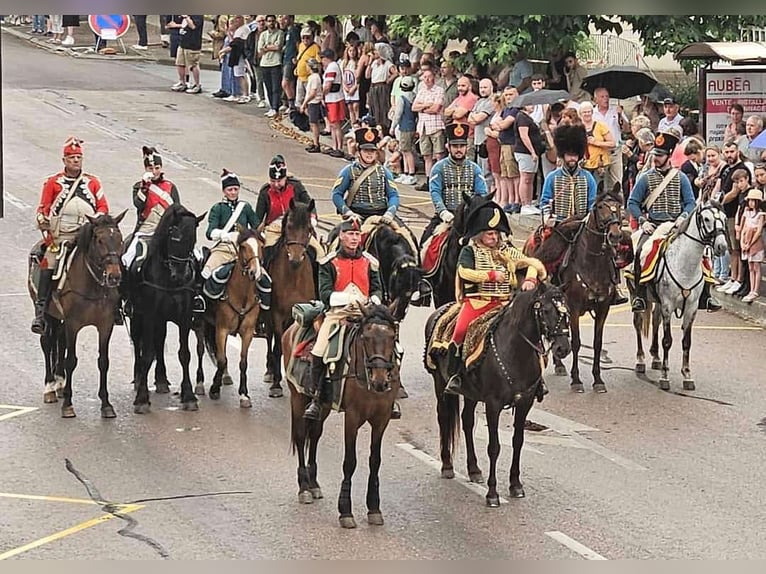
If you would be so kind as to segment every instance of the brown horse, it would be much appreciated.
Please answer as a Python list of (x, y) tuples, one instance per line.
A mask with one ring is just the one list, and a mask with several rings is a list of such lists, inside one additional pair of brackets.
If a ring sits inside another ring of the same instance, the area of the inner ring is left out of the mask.
[[(560, 285), (566, 296), (567, 305), (571, 313), (572, 348), (571, 389), (576, 392), (584, 392), (579, 372), (578, 356), (581, 345), (579, 323), (579, 318), (587, 312), (594, 316), (593, 365), (593, 391), (601, 393), (607, 392), (601, 373), (600, 359), (602, 348), (604, 327), (619, 279), (619, 274), (614, 261), (617, 250), (624, 236), (621, 228), (623, 200), (619, 183), (610, 191), (604, 191), (599, 183), (599, 190), (592, 209), (583, 221), (568, 220), (554, 227), (552, 234), (538, 248), (529, 250), (530, 244), (525, 245), (525, 254), (538, 258), (547, 265), (561, 257), (566, 251), (571, 250), (563, 259), (569, 259), (559, 270), (553, 281)], [(565, 375), (566, 371), (562, 361), (554, 357), (556, 375)]]
[(275, 399), (284, 395), (281, 385), (282, 375), (282, 336), (292, 320), (291, 312), (294, 304), (308, 302), (316, 297), (314, 266), (308, 253), (309, 241), (312, 234), (311, 215), (314, 209), (314, 199), (307, 204), (291, 200), (289, 207), (282, 220), (281, 236), (273, 248), (274, 252), (267, 264), (267, 269), (272, 280), (272, 299), (269, 313), (270, 321), (269, 336), (267, 340), (267, 369), (263, 381), (270, 384), (269, 396)]
[[(263, 272), (260, 260), (260, 245), (257, 232), (250, 230), (240, 232), (237, 242), (237, 257), (230, 277), (226, 285), (226, 292), (221, 299), (210, 303), (205, 314), (205, 341), (208, 352), (217, 367), (209, 393), (210, 400), (219, 400), (223, 376), (227, 367), (226, 344), (229, 335), (239, 335), (241, 340), (240, 360), (239, 399), (241, 408), (252, 408), (252, 403), (248, 394), (247, 381), (248, 354), (260, 310), (260, 302), (256, 289), (255, 282)], [(196, 394), (205, 394), (203, 385), (198, 379)]]
[[(338, 502), (340, 525), (344, 528), (355, 528), (356, 524), (352, 513), (351, 494), (351, 482), (357, 463), (356, 444), (359, 428), (367, 421), (371, 427), (371, 439), (367, 495), (368, 523), (372, 525), (383, 525), (383, 518), (380, 510), (379, 477), (382, 438), (391, 417), (392, 407), (397, 395), (400, 383), (400, 357), (397, 352), (397, 325), (391, 311), (383, 305), (373, 305), (362, 309), (363, 314), (354, 333), (346, 360), (349, 369), (343, 391), (340, 407), (345, 414), (344, 426), (345, 450), (343, 465), (343, 479)], [(300, 503), (310, 503), (323, 496), (317, 480), (316, 454), (318, 442), (322, 434), (324, 422), (330, 411), (330, 405), (324, 404), (320, 421), (308, 421), (302, 417), (310, 399), (290, 384), (292, 417), (291, 431), (293, 450), (297, 452), (299, 461), (298, 471), (299, 499)], [(294, 322), (282, 336), (285, 370), (292, 352), (293, 337), (299, 326)], [(308, 451), (308, 466), (305, 458)]]
[[(76, 346), (78, 333), (85, 326), (93, 325), (98, 329), (99, 341), (98, 367), (100, 376), (98, 396), (101, 400), (101, 417), (113, 418), (117, 415), (109, 401), (108, 387), (109, 344), (115, 320), (114, 312), (120, 297), (121, 266), (120, 257), (122, 238), (119, 225), (126, 211), (115, 217), (108, 215), (86, 216), (88, 220), (81, 228), (73, 244), (75, 250), (71, 258), (65, 281), (60, 291), (55, 289), (46, 310), (46, 331), (41, 337), (41, 345), (46, 356), (46, 391), (44, 395), (44, 403), (57, 402), (57, 391), (49, 386), (55, 374), (49, 370), (60, 372), (60, 359), (63, 359), (65, 382), (63, 391), (62, 418), (72, 418), (76, 416), (72, 403), (72, 376), (77, 364)], [(30, 284), (30, 293), (36, 290)], [(30, 267), (30, 279), (34, 270)]]

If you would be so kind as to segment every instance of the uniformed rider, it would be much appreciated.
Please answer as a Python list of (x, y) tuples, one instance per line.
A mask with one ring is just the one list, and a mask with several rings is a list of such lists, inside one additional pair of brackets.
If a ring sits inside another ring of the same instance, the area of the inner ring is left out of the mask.
[[(87, 221), (86, 215), (108, 214), (109, 207), (98, 177), (82, 172), (83, 149), (82, 141), (75, 137), (70, 137), (65, 143), (63, 149), (63, 158), (64, 170), (48, 178), (43, 185), (40, 201), (36, 211), (36, 221), (39, 229), (43, 232), (45, 251), (41, 256), (39, 284), (35, 304), (35, 317), (31, 327), (32, 333), (43, 334), (45, 327), (44, 310), (52, 290), (53, 277), (63, 243), (74, 241), (81, 225)], [(115, 322), (121, 325), (121, 315), (118, 311), (115, 315)]]
[(446, 126), (447, 147), (449, 155), (435, 163), (431, 171), (429, 181), (429, 189), (435, 212), (421, 238), (421, 246), (432, 235), (435, 228), (441, 223), (451, 223), (455, 216), (455, 212), (465, 198), (469, 199), (475, 195), (484, 196), (488, 195), (488, 188), (480, 166), (466, 157), (467, 151), (467, 139), (469, 132), (469, 125), (457, 122)]
[(122, 261), (126, 269), (130, 269), (137, 253), (137, 246), (140, 238), (151, 237), (156, 229), (162, 216), (169, 206), (180, 201), (177, 186), (172, 182), (164, 177), (162, 156), (153, 147), (142, 146), (144, 172), (141, 180), (135, 183), (132, 190), (133, 202), (137, 210), (137, 221), (135, 230), (131, 241), (122, 257)]
[(393, 222), (399, 206), (399, 194), (391, 172), (379, 162), (377, 145), (381, 139), (378, 130), (370, 127), (356, 129), (354, 133), (357, 146), (357, 158), (341, 170), (332, 190), (332, 200), (338, 213), (345, 219), (356, 216), (363, 221), (373, 215), (382, 216), (381, 222), (389, 224)]
[[(686, 175), (671, 166), (670, 157), (680, 139), (673, 130), (657, 132), (653, 153), (655, 166), (639, 176), (631, 192), (627, 206), (629, 212), (638, 222), (642, 233), (635, 255), (634, 283), (635, 287), (631, 311), (640, 312), (646, 310), (646, 301), (647, 285), (639, 283), (641, 271), (641, 249), (660, 223), (675, 222), (675, 226), (680, 225), (689, 215), (695, 207), (695, 199), (691, 185)], [(710, 287), (708, 281), (703, 281), (703, 288), (698, 307), (713, 312), (721, 309), (721, 304), (710, 295)]]
[(445, 389), (446, 393), (457, 394), (461, 392), (463, 364), (462, 347), (469, 325), (479, 317), (491, 310), (509, 301), (518, 286), (515, 269), (527, 267), (525, 277), (520, 286), (521, 290), (533, 290), (546, 276), (545, 267), (539, 260), (527, 257), (504, 240), (502, 234), (511, 234), (507, 217), (500, 206), (491, 200), (466, 216), (466, 236), (471, 238), (461, 250), (458, 259), (457, 275), (459, 284), (458, 301), (462, 304), (448, 350), (448, 371), (452, 374)]
[(381, 304), (382, 292), (378, 261), (361, 247), (361, 226), (358, 218), (351, 218), (341, 222), (339, 234), (339, 248), (334, 252), (329, 254), (320, 261), (319, 272), (319, 296), (327, 311), (312, 350), (311, 379), (314, 396), (303, 416), (308, 419), (320, 419), (322, 388), (325, 383), (325, 368), (324, 357), (333, 327), (345, 318), (361, 316), (360, 306), (368, 303)]

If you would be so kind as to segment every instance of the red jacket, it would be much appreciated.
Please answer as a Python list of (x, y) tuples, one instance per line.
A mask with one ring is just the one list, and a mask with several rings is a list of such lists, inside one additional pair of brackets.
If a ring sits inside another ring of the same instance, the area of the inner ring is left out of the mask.
[[(73, 178), (68, 178), (63, 171), (48, 178), (43, 187), (40, 201), (36, 212), (42, 214), (47, 218), (57, 213), (64, 201), (57, 201), (60, 197), (61, 192), (69, 188), (70, 183), (73, 182)], [(92, 175), (83, 172), (80, 184), (74, 192), (93, 206), (95, 213), (107, 214), (109, 210), (108, 203), (101, 187), (100, 181)]]

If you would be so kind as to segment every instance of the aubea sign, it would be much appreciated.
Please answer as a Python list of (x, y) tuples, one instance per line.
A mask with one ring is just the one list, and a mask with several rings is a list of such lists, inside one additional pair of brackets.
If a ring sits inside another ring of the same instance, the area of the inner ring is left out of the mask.
[(751, 113), (762, 114), (766, 111), (766, 69), (739, 68), (707, 69), (704, 80), (705, 94), (704, 100), (705, 132), (706, 141), (710, 144), (723, 145), (724, 131), (730, 121), (729, 109), (732, 104), (738, 103), (744, 107), (744, 122)]

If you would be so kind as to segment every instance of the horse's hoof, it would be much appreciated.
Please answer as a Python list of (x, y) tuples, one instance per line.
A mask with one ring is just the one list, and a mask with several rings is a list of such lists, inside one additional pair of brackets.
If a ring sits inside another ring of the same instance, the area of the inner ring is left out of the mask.
[(140, 404), (134, 405), (134, 413), (137, 414), (148, 414), (150, 411), (150, 404), (148, 403), (144, 403)]
[(356, 528), (356, 523), (353, 516), (341, 516), (339, 519), (340, 527), (347, 529), (351, 529)]
[(155, 394), (166, 394), (170, 393), (170, 386), (169, 382), (165, 381), (159, 381), (155, 383)]
[(400, 385), (399, 390), (397, 395), (397, 399), (404, 399), (409, 397), (408, 393), (404, 387)]
[(576, 382), (578, 383), (571, 383), (570, 387), (572, 391), (572, 392), (579, 393), (583, 393), (584, 391), (584, 387), (582, 383), (580, 382)]
[(62, 407), (62, 418), (75, 418), (76, 414), (73, 407), (71, 406), (67, 406), (69, 407)]
[(298, 500), (300, 504), (312, 504), (314, 500), (314, 499), (310, 492), (308, 491), (301, 491), (298, 495)]
[(212, 400), (219, 400), (220, 398), (220, 389), (215, 390), (211, 388), (210, 392), (209, 393), (209, 398)]
[(244, 396), (240, 398), (239, 402), (240, 408), (252, 408), (252, 403), (249, 397)]
[(694, 380), (684, 380), (683, 383), (683, 388), (684, 390), (693, 391), (695, 390), (695, 384)]
[(669, 379), (660, 379), (659, 382), (659, 388), (664, 391), (668, 391), (670, 390), (670, 386)]
[(323, 495), (322, 491), (320, 487), (315, 487), (313, 488), (309, 488), (309, 491), (311, 495), (314, 499), (322, 499)]
[(182, 403), (181, 407), (183, 411), (195, 411), (199, 410), (198, 402), (195, 400), (190, 400), (192, 401), (188, 401), (182, 402)]
[(567, 374), (566, 367), (563, 365), (556, 365), (554, 369), (554, 374), (557, 376), (566, 376)]
[(651, 364), (651, 369), (654, 370), (661, 370), (662, 368), (662, 362), (658, 360), (653, 360)]
[(525, 492), (522, 486), (520, 485), (518, 486), (510, 486), (509, 490), (511, 499), (512, 498), (517, 498), (515, 499), (524, 498), (525, 496)]
[(646, 365), (643, 363), (636, 363), (634, 370), (636, 374), (645, 374), (646, 372)]
[(101, 417), (107, 419), (116, 418), (116, 414), (114, 408), (110, 405), (101, 408)]
[(455, 474), (453, 469), (442, 469), (441, 472), (441, 478), (446, 479), (454, 479)]
[(233, 381), (230, 375), (225, 373), (222, 377), (222, 383), (224, 386), (228, 386), (233, 385)]
[(198, 396), (205, 396), (206, 393), (205, 388), (203, 383), (197, 383), (194, 389), (194, 394)]
[(265, 373), (263, 377), (263, 383), (271, 385), (274, 381), (274, 377), (272, 373)]
[(593, 388), (594, 392), (599, 393), (606, 393), (607, 389), (604, 383), (602, 382), (600, 383), (595, 383), (593, 384)]
[(284, 396), (283, 390), (279, 383), (275, 383), (274, 386), (270, 387), (268, 394), (269, 398), (280, 398)]
[(500, 504), (499, 495), (495, 495), (493, 496), (487, 495), (486, 498), (486, 503), (488, 507), (492, 508), (496, 508), (500, 506)]
[(58, 402), (58, 399), (56, 391), (48, 391), (44, 393), (43, 399), (45, 404), (50, 404)]
[(483, 475), (481, 471), (477, 472), (469, 473), (469, 481), (473, 483), (482, 484), (484, 481)]
[(381, 512), (373, 512), (372, 513), (368, 513), (367, 517), (367, 521), (369, 525), (376, 526), (381, 526), (385, 523)]

